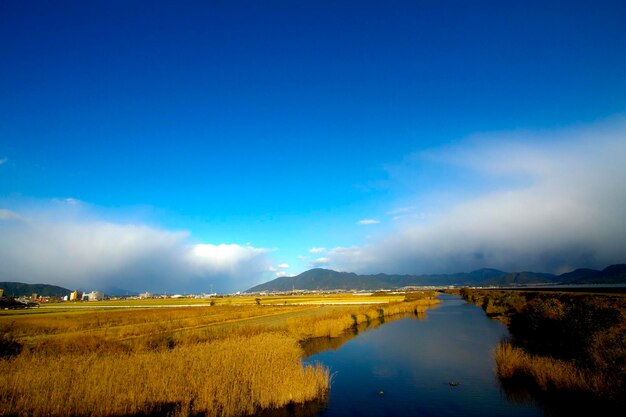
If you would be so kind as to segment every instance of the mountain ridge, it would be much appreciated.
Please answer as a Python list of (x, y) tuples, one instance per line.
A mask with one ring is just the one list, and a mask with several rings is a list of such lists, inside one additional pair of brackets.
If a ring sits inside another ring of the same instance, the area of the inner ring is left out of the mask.
[(542, 284), (613, 284), (626, 283), (626, 264), (614, 264), (602, 270), (583, 268), (559, 275), (549, 273), (525, 271), (517, 272), (507, 272), (491, 268), (483, 268), (470, 272), (462, 272), (450, 274), (441, 274), (407, 275), (391, 274), (359, 275), (352, 272), (340, 272), (328, 269), (314, 268), (292, 277), (282, 277), (254, 286), (244, 292), (307, 290), (360, 290), (393, 289), (409, 286), (496, 286)]
[(41, 296), (60, 297), (67, 295), (71, 292), (70, 290), (56, 285), (46, 284), (30, 284), (19, 282), (6, 281), (0, 282), (0, 286), (4, 291), (4, 296), (9, 297), (13, 296), (17, 297), (24, 296), (29, 296), (34, 293)]

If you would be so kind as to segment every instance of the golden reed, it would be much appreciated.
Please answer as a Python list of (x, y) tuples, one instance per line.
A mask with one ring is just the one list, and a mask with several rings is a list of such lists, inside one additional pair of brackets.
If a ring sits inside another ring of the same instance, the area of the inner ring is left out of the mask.
[(17, 335), (16, 339), (24, 342), (25, 349), (19, 356), (0, 360), (0, 415), (35, 416), (101, 416), (157, 414), (175, 416), (199, 415), (228, 417), (254, 414), (260, 410), (324, 398), (330, 385), (329, 371), (321, 365), (303, 365), (300, 341), (321, 336), (336, 337), (355, 325), (397, 314), (422, 312), (438, 301), (430, 296), (418, 300), (377, 305), (342, 307), (336, 310), (316, 307), (237, 306), (98, 312), (23, 317), (2, 323), (2, 332)]
[(100, 416), (165, 413), (176, 416), (203, 414), (211, 416), (228, 416), (249, 415), (263, 408), (276, 408), (292, 402), (299, 403), (325, 396), (329, 383), (329, 371), (320, 365), (302, 365), (300, 348), (295, 339), (287, 335), (273, 333), (246, 337), (236, 337), (204, 344), (182, 346), (167, 350), (126, 354), (62, 354), (58, 356), (23, 354), (11, 360), (0, 360), (0, 415), (49, 416), (87, 415)]

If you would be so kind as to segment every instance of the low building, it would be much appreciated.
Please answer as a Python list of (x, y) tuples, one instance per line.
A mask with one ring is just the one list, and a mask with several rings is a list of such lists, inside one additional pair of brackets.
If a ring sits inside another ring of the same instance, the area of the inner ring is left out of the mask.
[(99, 291), (92, 291), (92, 292), (88, 294), (87, 293), (88, 301), (100, 301), (104, 300), (105, 294)]

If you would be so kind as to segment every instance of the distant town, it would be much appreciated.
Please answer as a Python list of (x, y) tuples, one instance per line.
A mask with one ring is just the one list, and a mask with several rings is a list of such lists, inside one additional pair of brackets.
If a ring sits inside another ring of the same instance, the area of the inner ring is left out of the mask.
[[(119, 296), (110, 296), (101, 291), (95, 290), (89, 292), (77, 291), (79, 290), (70, 291), (67, 295), (61, 296), (40, 295), (36, 293), (25, 295), (16, 296), (10, 295), (4, 296), (4, 289), (0, 288), (0, 297), (5, 301), (10, 299), (17, 303), (23, 304), (26, 307), (36, 305), (40, 303), (80, 302), (90, 302), (110, 300), (126, 300), (149, 299), (156, 299), (205, 298), (218, 297), (222, 296), (215, 293), (189, 294), (153, 294), (149, 292), (138, 294)], [(19, 307), (16, 303), (15, 307)]]
[(0, 287), (0, 308), (7, 309), (36, 307), (41, 304), (56, 303), (68, 303), (106, 301), (141, 300), (154, 299), (206, 299), (230, 297), (271, 296), (306, 295), (321, 295), (344, 294), (348, 293), (358, 296), (370, 296), (377, 293), (390, 295), (403, 294), (407, 292), (429, 290), (452, 289), (456, 286), (433, 286), (421, 287), (410, 286), (397, 289), (362, 290), (356, 289), (349, 290), (341, 289), (324, 290), (322, 289), (314, 290), (294, 289), (286, 291), (274, 291), (238, 292), (226, 294), (210, 293), (188, 294), (157, 294), (146, 292), (138, 294), (120, 295), (108, 295), (101, 291), (95, 290), (89, 292), (76, 290), (68, 291), (68, 295), (58, 296), (40, 295), (36, 293), (25, 295), (5, 294), (5, 290)]

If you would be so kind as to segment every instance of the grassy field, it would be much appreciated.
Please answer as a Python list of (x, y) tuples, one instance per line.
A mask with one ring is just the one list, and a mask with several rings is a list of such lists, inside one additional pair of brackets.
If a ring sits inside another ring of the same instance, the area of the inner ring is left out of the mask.
[(91, 415), (95, 416), (160, 414), (181, 416), (186, 415), (235, 416), (255, 413), (261, 409), (280, 407), (290, 403), (299, 403), (323, 397), (329, 386), (329, 373), (323, 366), (302, 366), (302, 342), (321, 337), (340, 337), (346, 329), (378, 323), (380, 319), (400, 314), (421, 313), (436, 302), (433, 292), (420, 294), (385, 296), (359, 296), (351, 295), (276, 297), (238, 297), (217, 299), (213, 306), (202, 306), (199, 299), (194, 306), (179, 304), (180, 300), (173, 304), (153, 304), (160, 300), (131, 300), (127, 306), (104, 303), (78, 303), (72, 306), (54, 305), (23, 311), (7, 310), (0, 313), (1, 350), (0, 373), (0, 415)]

